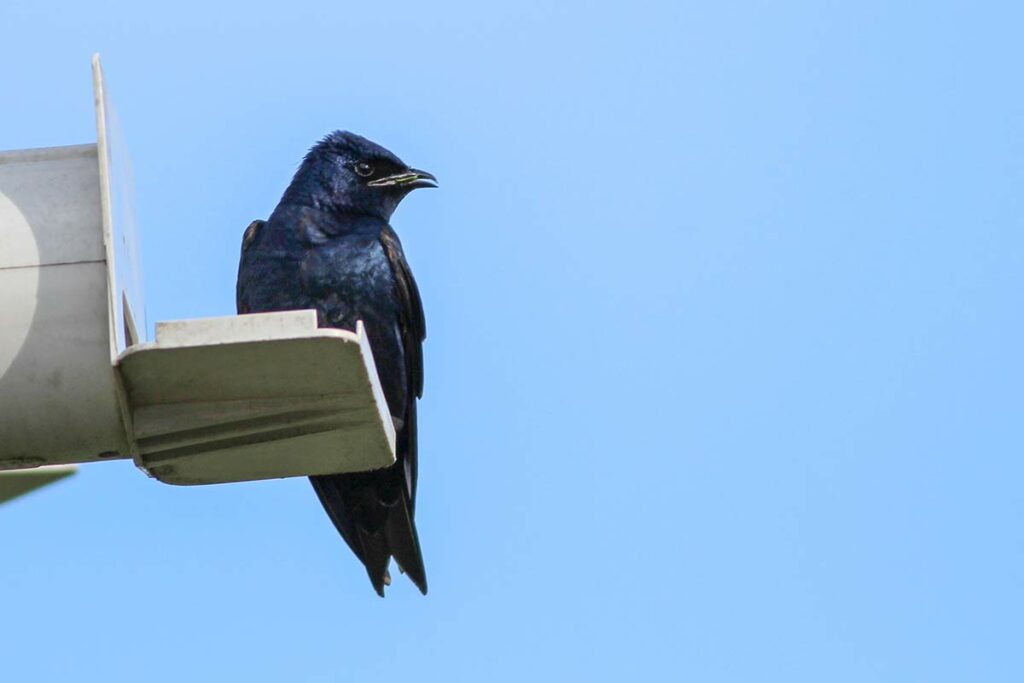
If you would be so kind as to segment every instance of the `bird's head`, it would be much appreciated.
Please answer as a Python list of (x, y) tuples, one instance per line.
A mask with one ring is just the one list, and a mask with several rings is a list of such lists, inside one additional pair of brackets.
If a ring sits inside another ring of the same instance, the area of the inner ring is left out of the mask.
[(326, 136), (309, 151), (286, 194), (291, 194), (293, 200), (306, 200), (338, 210), (377, 216), (387, 221), (403, 198), (414, 189), (437, 187), (436, 179), (432, 174), (410, 167), (388, 150), (360, 136), (344, 131), (337, 131)]

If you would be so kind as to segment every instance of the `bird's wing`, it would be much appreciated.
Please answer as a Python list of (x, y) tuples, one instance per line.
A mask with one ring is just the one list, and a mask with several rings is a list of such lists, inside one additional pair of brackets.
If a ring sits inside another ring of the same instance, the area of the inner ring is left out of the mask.
[[(249, 224), (244, 233), (241, 248), (241, 259), (244, 259), (247, 251), (255, 241), (259, 233), (267, 222), (261, 220), (254, 220)], [(239, 276), (236, 286), (236, 306), (238, 314), (251, 313), (251, 308), (245, 296), (245, 287), (248, 282)]]
[(426, 336), (425, 319), (419, 291), (403, 252), (398, 236), (389, 225), (381, 231), (380, 240), (395, 276), (396, 290), (400, 303), (399, 326), (405, 359), (408, 402), (401, 438), (400, 450), (405, 452), (404, 465), (409, 497), (410, 517), (414, 510), (418, 470), (416, 420), (416, 399), (422, 396), (423, 378), (422, 343)]
[(400, 304), (400, 328), (408, 375), (410, 394), (418, 398), (422, 396), (423, 382), (422, 343), (426, 338), (425, 319), (421, 300), (417, 285), (406, 260), (398, 236), (389, 225), (382, 230), (380, 240), (395, 276), (396, 288)]

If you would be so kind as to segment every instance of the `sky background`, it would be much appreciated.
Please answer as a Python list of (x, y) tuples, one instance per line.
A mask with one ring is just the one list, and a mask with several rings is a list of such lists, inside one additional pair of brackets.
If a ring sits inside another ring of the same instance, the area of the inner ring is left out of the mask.
[(161, 486), (124, 462), (84, 467), (77, 476), (0, 508), (0, 678), (12, 681), (1020, 681), (1024, 570), (1024, 328), (1020, 306), (1024, 283), (1024, 92), (1020, 87), (1024, 11), (1018, 3), (449, 2), (83, 3), (7, 0), (0, 4), (0, 150), (94, 142), (89, 57), (99, 51), (134, 161), (148, 323), (233, 313), (238, 247), (248, 221), (268, 216), (308, 147), (333, 128), (359, 132), (439, 177), (442, 189), (412, 195), (393, 217), (423, 294), (428, 322), (418, 518), (431, 589), (426, 599), (400, 576), (380, 601), (303, 479), (193, 488)]

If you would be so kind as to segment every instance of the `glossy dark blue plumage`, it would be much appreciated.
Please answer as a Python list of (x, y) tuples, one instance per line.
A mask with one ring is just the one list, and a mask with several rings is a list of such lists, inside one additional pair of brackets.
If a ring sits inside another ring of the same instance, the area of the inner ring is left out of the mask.
[(433, 175), (412, 169), (384, 148), (351, 133), (338, 132), (328, 135), (309, 152), (269, 220), (252, 222), (243, 239), (237, 289), (237, 304), (239, 313), (316, 309), (320, 326), (354, 330), (359, 319), (366, 327), (385, 398), (396, 427), (397, 464), (387, 469), (363, 473), (311, 477), (312, 484), (338, 531), (364, 565), (379, 595), (390, 581), (388, 566), (391, 556), (425, 594), (427, 586), (414, 520), (417, 468), (416, 433), (416, 401), (422, 392), (422, 342), (426, 333), (420, 296), (398, 239), (388, 222), (397, 205), (411, 189), (435, 186)]

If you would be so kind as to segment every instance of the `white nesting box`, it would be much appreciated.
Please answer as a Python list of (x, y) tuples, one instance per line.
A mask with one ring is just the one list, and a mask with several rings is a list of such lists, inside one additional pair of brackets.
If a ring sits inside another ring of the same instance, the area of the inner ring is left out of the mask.
[(156, 340), (144, 341), (143, 308), (135, 236), (130, 169), (107, 101), (98, 56), (92, 59), (98, 136), (97, 144), (0, 153), (0, 470), (133, 457), (137, 465), (162, 482), (177, 484), (202, 484), (376, 469), (394, 463), (394, 432), (362, 327), (356, 332), (318, 328), (315, 311), (299, 311), (156, 324)]

